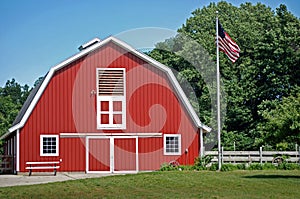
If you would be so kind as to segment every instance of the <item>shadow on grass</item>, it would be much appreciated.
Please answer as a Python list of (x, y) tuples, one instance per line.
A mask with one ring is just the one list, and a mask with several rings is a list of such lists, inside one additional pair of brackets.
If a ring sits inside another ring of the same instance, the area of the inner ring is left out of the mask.
[(284, 178), (284, 179), (289, 178), (300, 179), (300, 176), (288, 175), (253, 175), (251, 176), (246, 176), (243, 178), (253, 178), (264, 179), (262, 178), (269, 179)]

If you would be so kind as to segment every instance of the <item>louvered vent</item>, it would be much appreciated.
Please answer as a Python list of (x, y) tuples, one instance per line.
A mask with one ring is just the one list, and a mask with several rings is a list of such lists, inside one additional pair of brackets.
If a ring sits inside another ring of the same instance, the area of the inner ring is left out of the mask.
[(98, 70), (98, 85), (99, 83), (98, 90), (98, 95), (101, 96), (112, 96), (110, 95), (117, 96), (123, 96), (124, 94), (124, 70), (112, 70), (107, 69), (103, 70)]

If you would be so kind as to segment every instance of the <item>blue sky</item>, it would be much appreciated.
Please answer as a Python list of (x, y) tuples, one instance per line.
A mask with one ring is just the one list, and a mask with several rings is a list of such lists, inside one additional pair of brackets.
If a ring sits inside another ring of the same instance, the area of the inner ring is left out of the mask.
[[(0, 86), (4, 86), (8, 79), (14, 78), (21, 84), (27, 84), (31, 86), (38, 77), (45, 75), (50, 68), (74, 54), (78, 52), (77, 48), (82, 44), (96, 37), (100, 38), (104, 38), (110, 35), (115, 35), (137, 48), (150, 47), (154, 43), (161, 41), (173, 35), (177, 29), (181, 27), (185, 20), (191, 16), (191, 12), (198, 8), (209, 5), (210, 2), (219, 2), (210, 0), (132, 0), (128, 1), (114, 0), (87, 0), (83, 1), (75, 0), (28, 0), (24, 1), (20, 0), (0, 0), (0, 6), (1, 10), (0, 15), (0, 27), (1, 25), (0, 38), (1, 51), (0, 60)], [(247, 0), (255, 4), (260, 1), (274, 9), (282, 3), (287, 5), (289, 11), (299, 18), (300, 14), (300, 3), (296, 0), (263, 0), (259, 1), (253, 0)], [(227, 0), (234, 5), (237, 6), (247, 1)], [(132, 40), (141, 41), (146, 40), (150, 43), (136, 43)], [(151, 31), (151, 35), (142, 34)]]

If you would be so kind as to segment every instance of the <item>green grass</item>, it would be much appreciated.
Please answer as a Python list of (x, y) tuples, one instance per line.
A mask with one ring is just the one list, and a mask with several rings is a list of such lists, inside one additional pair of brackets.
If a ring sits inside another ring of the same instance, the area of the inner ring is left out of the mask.
[(142, 173), (134, 175), (122, 175), (99, 178), (60, 182), (46, 184), (25, 186), (6, 187), (0, 188), (0, 198), (299, 198), (300, 194), (300, 170), (294, 170), (287, 171), (275, 170), (248, 171), (236, 170), (238, 171), (224, 172), (200, 171), (201, 172), (189, 171), (178, 171), (162, 172)]

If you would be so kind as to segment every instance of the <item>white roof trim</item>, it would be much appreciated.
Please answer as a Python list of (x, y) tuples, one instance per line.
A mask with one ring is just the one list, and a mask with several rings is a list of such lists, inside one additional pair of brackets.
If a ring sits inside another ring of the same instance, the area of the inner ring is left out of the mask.
[(201, 123), (201, 122), (191, 105), (189, 101), (178, 82), (171, 69), (155, 60), (144, 54), (139, 52), (135, 49), (126, 43), (114, 37), (110, 36), (104, 40), (94, 44), (88, 48), (84, 49), (78, 53), (62, 62), (55, 66), (51, 68), (44, 80), (41, 86), (34, 97), (31, 103), (27, 109), (24, 115), (19, 123), (9, 128), (9, 132), (5, 134), (1, 137), (2, 139), (6, 137), (11, 133), (18, 129), (22, 128), (25, 124), (30, 115), (43, 93), (55, 72), (60, 69), (72, 62), (93, 51), (111, 41), (133, 53), (137, 56), (150, 63), (154, 66), (167, 73), (168, 77), (172, 80), (171, 82), (176, 90), (177, 93), (197, 127), (202, 128), (209, 133), (211, 130), (211, 128)]

